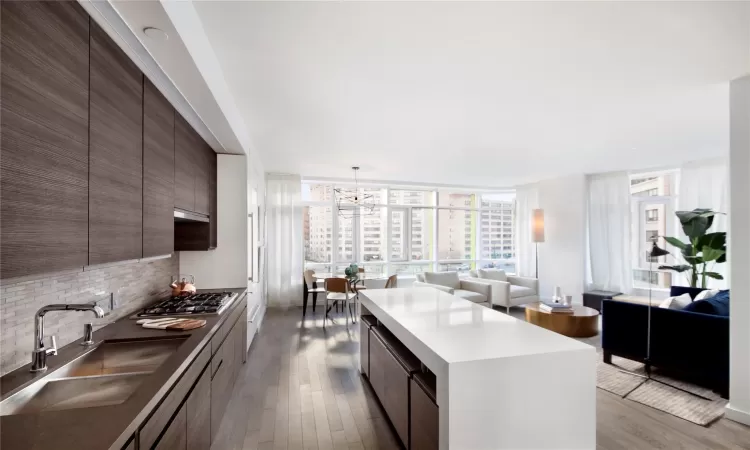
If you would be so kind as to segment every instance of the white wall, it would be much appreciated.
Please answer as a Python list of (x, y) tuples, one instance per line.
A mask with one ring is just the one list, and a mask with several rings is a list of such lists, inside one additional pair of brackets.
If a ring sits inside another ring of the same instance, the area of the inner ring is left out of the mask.
[(750, 232), (747, 225), (750, 221), (750, 147), (750, 75), (731, 82), (730, 93), (731, 112), (730, 123), (730, 179), (729, 250), (728, 254), (730, 271), (729, 281), (731, 290), (730, 303), (730, 401), (726, 411), (726, 417), (750, 425), (750, 301), (750, 277), (747, 276), (750, 271)]
[(563, 295), (573, 295), (573, 303), (582, 303), (582, 295), (584, 290), (585, 268), (586, 190), (586, 182), (585, 175), (581, 174), (542, 181), (538, 183), (539, 205), (544, 210), (545, 242), (539, 244), (539, 263), (540, 297), (549, 299), (554, 293), (554, 288), (560, 285)]
[(197, 288), (235, 288), (248, 286), (247, 254), (248, 248), (247, 215), (248, 207), (247, 164), (245, 156), (218, 154), (217, 159), (217, 186), (218, 232), (217, 249), (209, 251), (179, 251), (180, 263), (180, 273), (195, 275)]

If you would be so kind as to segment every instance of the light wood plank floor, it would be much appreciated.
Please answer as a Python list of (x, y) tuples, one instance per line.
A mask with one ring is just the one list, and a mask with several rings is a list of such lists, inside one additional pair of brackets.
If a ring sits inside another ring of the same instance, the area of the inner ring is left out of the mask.
[[(256, 336), (233, 393), (233, 397), (212, 450), (238, 449), (398, 449), (394, 435), (368, 385), (360, 376), (357, 368), (358, 326), (345, 327), (342, 317), (323, 331), (320, 307), (313, 318), (309, 307), (307, 319), (302, 323), (301, 307), (288, 310), (268, 309), (261, 333)], [(723, 418), (708, 428), (701, 427), (664, 413), (597, 389), (597, 448), (610, 450), (658, 449), (750, 449), (750, 428)]]

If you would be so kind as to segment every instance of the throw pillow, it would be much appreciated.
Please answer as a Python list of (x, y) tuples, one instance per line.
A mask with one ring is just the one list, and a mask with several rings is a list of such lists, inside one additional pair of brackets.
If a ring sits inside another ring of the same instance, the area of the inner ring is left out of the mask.
[(498, 281), (507, 282), (507, 276), (504, 270), (496, 269), (479, 269), (478, 274), (480, 279), (486, 279)]
[(671, 309), (681, 310), (693, 302), (693, 301), (690, 295), (686, 293), (676, 297), (673, 297), (669, 307)]
[(669, 308), (672, 301), (673, 297), (669, 297), (659, 304), (659, 307), (662, 308), (668, 309)]
[(685, 307), (684, 311), (700, 313), (721, 316), (729, 317), (730, 312), (729, 297), (729, 290), (719, 291), (715, 296), (705, 300), (696, 301)]
[(448, 287), (454, 289), (460, 289), (460, 282), (458, 272), (445, 271), (447, 272), (424, 272), (424, 278), (426, 283), (439, 285)]
[(694, 299), (695, 301), (706, 300), (713, 297), (720, 292), (718, 291), (720, 290), (705, 290), (698, 293)]

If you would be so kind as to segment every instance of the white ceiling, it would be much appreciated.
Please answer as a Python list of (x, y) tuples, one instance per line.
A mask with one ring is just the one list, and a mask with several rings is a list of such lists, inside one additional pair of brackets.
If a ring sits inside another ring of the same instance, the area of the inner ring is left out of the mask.
[(193, 3), (238, 109), (267, 171), (278, 171), (314, 177), (351, 177), (350, 165), (361, 165), (360, 178), (448, 184), (506, 186), (565, 174), (666, 166), (728, 152), (728, 81), (750, 72), (750, 3), (638, 2), (495, 2), (245, 2), (211, 1)]

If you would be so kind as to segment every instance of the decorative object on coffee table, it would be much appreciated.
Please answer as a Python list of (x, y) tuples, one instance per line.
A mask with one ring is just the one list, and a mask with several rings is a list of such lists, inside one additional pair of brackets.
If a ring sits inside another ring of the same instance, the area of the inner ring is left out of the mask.
[(526, 321), (533, 324), (550, 330), (569, 337), (590, 337), (598, 335), (598, 324), (599, 312), (594, 309), (580, 305), (572, 305), (573, 313), (566, 314), (562, 313), (545, 312), (540, 309), (541, 302), (526, 305), (525, 313)]

